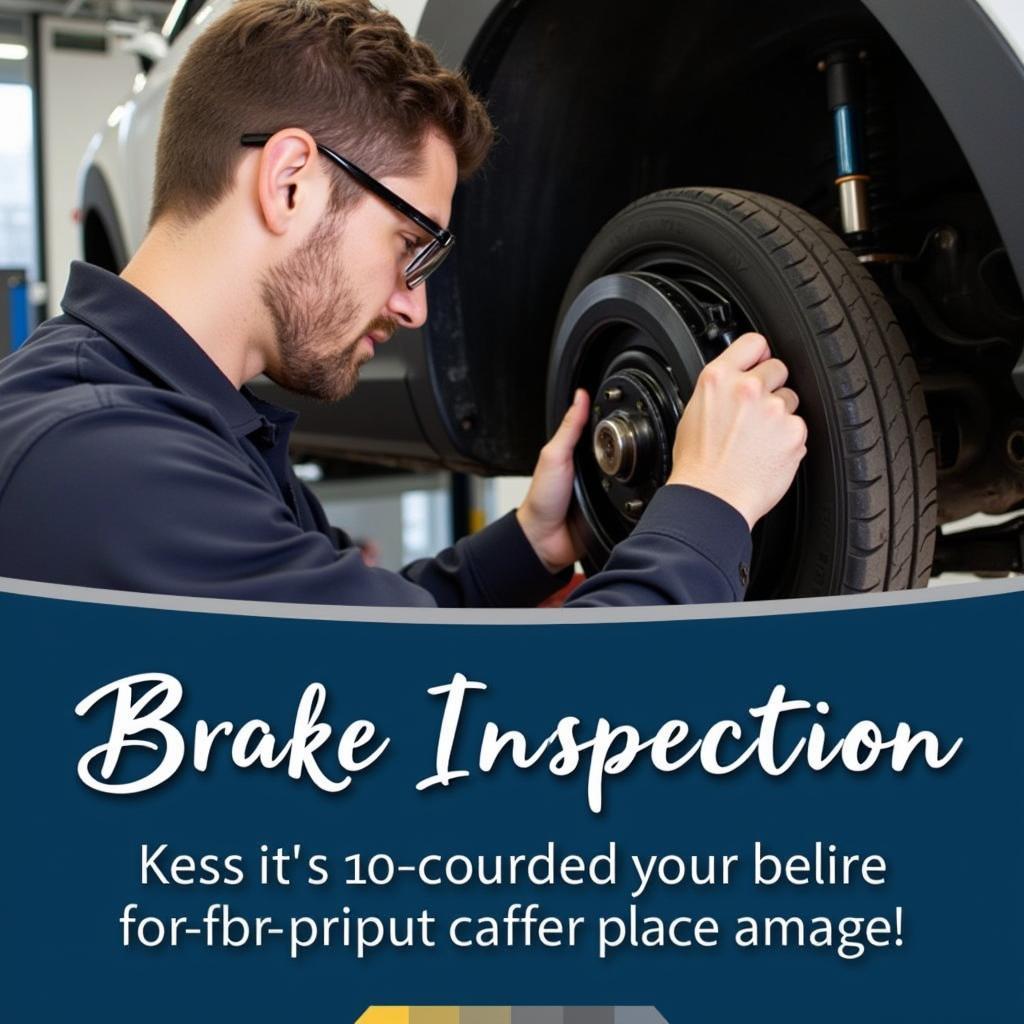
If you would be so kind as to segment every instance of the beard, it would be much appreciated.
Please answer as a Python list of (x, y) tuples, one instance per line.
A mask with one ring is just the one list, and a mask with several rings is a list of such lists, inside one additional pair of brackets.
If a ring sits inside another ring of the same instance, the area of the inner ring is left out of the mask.
[(390, 335), (398, 328), (397, 321), (384, 317), (376, 318), (356, 334), (358, 304), (341, 268), (338, 250), (341, 217), (335, 215), (325, 219), (301, 248), (266, 273), (261, 283), (261, 296), (275, 330), (277, 363), (267, 367), (267, 376), (286, 390), (322, 401), (334, 401), (349, 395), (356, 386), (359, 368), (368, 357), (359, 358), (358, 342), (366, 334), (385, 331)]

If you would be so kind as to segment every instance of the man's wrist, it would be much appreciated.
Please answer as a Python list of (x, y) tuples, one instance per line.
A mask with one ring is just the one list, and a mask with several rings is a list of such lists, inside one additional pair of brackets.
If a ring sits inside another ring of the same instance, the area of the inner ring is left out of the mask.
[(693, 487), (710, 494), (728, 504), (742, 516), (751, 531), (760, 517), (747, 507), (747, 503), (735, 488), (711, 476), (684, 472), (674, 472), (665, 483), (669, 485), (680, 485)]
[(527, 505), (523, 504), (516, 509), (515, 514), (519, 526), (538, 559), (548, 572), (555, 575), (574, 563), (570, 562), (555, 562), (549, 557), (545, 543), (546, 534), (536, 522)]

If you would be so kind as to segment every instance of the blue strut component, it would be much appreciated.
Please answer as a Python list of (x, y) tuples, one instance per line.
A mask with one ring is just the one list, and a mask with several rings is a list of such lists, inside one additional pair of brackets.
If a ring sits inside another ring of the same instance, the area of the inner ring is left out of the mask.
[(834, 120), (836, 163), (836, 178), (863, 173), (863, 167), (859, 141), (860, 139), (858, 111), (853, 105), (845, 104), (836, 107), (833, 112)]

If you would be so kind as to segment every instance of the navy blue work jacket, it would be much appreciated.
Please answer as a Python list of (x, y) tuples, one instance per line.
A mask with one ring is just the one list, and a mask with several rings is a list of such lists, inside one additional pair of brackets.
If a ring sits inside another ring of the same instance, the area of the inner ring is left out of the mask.
[[(149, 298), (116, 275), (75, 262), (59, 316), (41, 325), (21, 350), (0, 361), (0, 577), (151, 593), (312, 603), (403, 606), (534, 606), (566, 582), (569, 573), (550, 574), (537, 558), (512, 513), (432, 559), (417, 561), (398, 573), (367, 567), (347, 536), (329, 525), (317, 498), (296, 478), (288, 459), (288, 441), (296, 416), (233, 386), (183, 328)], [(698, 489), (672, 486), (659, 491), (631, 537), (616, 548), (606, 569), (584, 583), (568, 603), (573, 606), (636, 605), (737, 600), (742, 598), (750, 552), (750, 534), (742, 517), (726, 503)]]

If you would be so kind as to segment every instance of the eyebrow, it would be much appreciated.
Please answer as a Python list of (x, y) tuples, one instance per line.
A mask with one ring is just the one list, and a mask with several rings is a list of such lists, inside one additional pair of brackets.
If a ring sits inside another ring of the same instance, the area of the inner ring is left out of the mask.
[[(415, 235), (417, 239), (428, 243), (433, 237), (418, 224), (400, 212), (396, 210), (395, 213), (404, 223), (400, 230)], [(421, 211), (436, 224), (442, 226), (440, 221), (435, 215), (435, 211)]]

